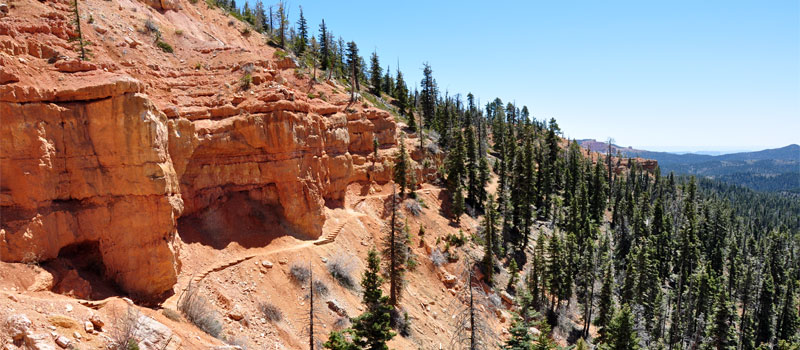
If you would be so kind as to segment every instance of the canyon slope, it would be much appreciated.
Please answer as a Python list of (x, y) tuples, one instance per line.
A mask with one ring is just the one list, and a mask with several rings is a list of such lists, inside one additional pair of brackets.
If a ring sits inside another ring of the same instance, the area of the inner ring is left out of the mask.
[[(70, 1), (14, 1), (9, 15), (0, 20), (0, 40), (3, 83), (0, 87), (0, 141), (2, 168), (0, 252), (3, 261), (44, 261), (56, 258), (61, 250), (79, 244), (96, 244), (107, 274), (127, 293), (151, 299), (171, 290), (179, 270), (177, 230), (184, 220), (194, 231), (221, 231), (240, 228), (237, 217), (262, 208), (282, 225), (281, 230), (313, 239), (322, 234), (325, 201), (341, 201), (348, 183), (367, 180), (367, 162), (375, 137), (384, 149), (396, 144), (395, 122), (389, 113), (361, 104), (349, 106), (343, 87), (325, 83), (312, 84), (296, 74), (296, 63), (290, 58), (276, 58), (276, 50), (265, 45), (267, 39), (256, 33), (241, 34), (244, 25), (201, 3), (148, 4), (131, 1), (81, 1), (83, 36), (89, 43), (91, 61), (80, 61), (68, 40), (74, 33)], [(170, 54), (153, 44), (156, 33), (175, 48)], [(371, 172), (374, 180), (388, 181), (387, 172), (380, 168)], [(241, 81), (245, 75), (253, 81), (246, 88)], [(329, 98), (309, 98), (313, 93)]]

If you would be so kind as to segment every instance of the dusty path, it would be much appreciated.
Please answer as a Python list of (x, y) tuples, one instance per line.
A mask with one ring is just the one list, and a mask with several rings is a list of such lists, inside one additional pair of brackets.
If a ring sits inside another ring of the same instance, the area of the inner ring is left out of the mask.
[(334, 230), (322, 236), (316, 240), (303, 241), (300, 243), (289, 246), (275, 247), (265, 247), (250, 249), (232, 258), (220, 263), (212, 265), (197, 273), (179, 278), (178, 286), (182, 285), (175, 294), (170, 297), (160, 305), (164, 308), (168, 308), (177, 309), (177, 301), (182, 293), (191, 285), (199, 285), (209, 274), (223, 270), (254, 258), (263, 259), (275, 254), (289, 252), (326, 244), (333, 242), (348, 221), (344, 220)]

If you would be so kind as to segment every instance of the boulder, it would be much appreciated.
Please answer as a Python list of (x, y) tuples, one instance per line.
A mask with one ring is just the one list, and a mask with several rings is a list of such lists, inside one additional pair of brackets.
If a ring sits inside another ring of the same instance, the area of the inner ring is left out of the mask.
[(91, 322), (96, 330), (102, 330), (103, 326), (104, 326), (104, 322), (98, 315), (94, 314), (92, 314), (89, 318), (89, 322)]
[(172, 331), (168, 327), (149, 317), (142, 315), (137, 320), (138, 323), (137, 334), (139, 338), (139, 349), (144, 350), (158, 350), (165, 349), (169, 344), (173, 335)]
[(454, 275), (447, 273), (446, 273), (442, 275), (441, 279), (444, 284), (449, 288), (454, 286), (457, 281), (457, 277)]
[(14, 73), (10, 71), (11, 70), (7, 67), (0, 67), (0, 85), (4, 84), (8, 84), (16, 82), (20, 81), (19, 80), (18, 76)]
[(48, 335), (44, 334), (34, 334), (29, 330), (26, 334), (25, 339), (25, 344), (29, 349), (34, 350), (55, 350), (54, 344), (50, 342)]
[(339, 304), (337, 300), (333, 299), (327, 301), (327, 305), (329, 309), (341, 317), (346, 317), (347, 313), (345, 309), (340, 305)]
[(69, 348), (72, 343), (72, 342), (68, 337), (61, 335), (59, 335), (55, 338), (55, 342), (59, 347), (64, 348)]
[(243, 312), (241, 307), (237, 304), (228, 312), (228, 317), (233, 320), (235, 321), (239, 321), (243, 319), (244, 317), (244, 312)]
[(97, 70), (97, 65), (93, 63), (80, 60), (76, 59), (71, 60), (59, 61), (55, 63), (55, 67), (57, 71), (69, 73)]
[(6, 331), (11, 338), (15, 341), (19, 341), (23, 339), (28, 331), (32, 324), (30, 320), (26, 315), (22, 314), (10, 315), (6, 320), (5, 325)]

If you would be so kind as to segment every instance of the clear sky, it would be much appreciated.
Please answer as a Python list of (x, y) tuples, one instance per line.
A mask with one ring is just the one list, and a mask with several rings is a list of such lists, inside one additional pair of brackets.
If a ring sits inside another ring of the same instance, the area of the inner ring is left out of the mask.
[(666, 151), (741, 150), (772, 148), (800, 142), (800, 8), (798, 0), (748, 1), (422, 1), (288, 0), (293, 26), (301, 6), (315, 36), (322, 17), (336, 36), (355, 41), (366, 59), (376, 49), (384, 66), (389, 65), (394, 73), (398, 60), (407, 80), (419, 87), (422, 63), (429, 62), (442, 93), (473, 93), (484, 103), (497, 97), (528, 107), (537, 119), (555, 117), (568, 137), (605, 139), (612, 136), (620, 145)]

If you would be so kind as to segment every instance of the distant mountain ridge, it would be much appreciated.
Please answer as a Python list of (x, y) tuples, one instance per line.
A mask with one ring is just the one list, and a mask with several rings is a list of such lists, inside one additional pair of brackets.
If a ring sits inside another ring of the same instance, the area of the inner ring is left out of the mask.
[[(663, 172), (674, 172), (678, 174), (689, 174), (714, 178), (719, 180), (744, 186), (760, 191), (779, 192), (785, 191), (800, 193), (800, 145), (794, 144), (779, 148), (750, 152), (743, 152), (719, 155), (709, 155), (693, 153), (680, 154), (642, 150), (611, 144), (611, 154), (620, 154), (626, 157), (638, 157), (657, 160)], [(609, 144), (591, 139), (577, 141), (582, 147), (595, 151), (604, 153), (608, 151)]]

